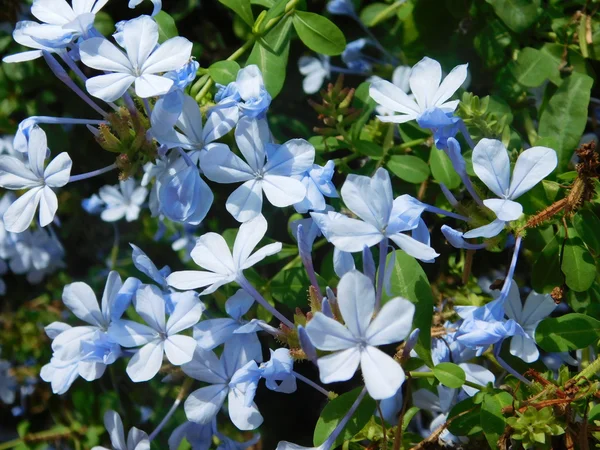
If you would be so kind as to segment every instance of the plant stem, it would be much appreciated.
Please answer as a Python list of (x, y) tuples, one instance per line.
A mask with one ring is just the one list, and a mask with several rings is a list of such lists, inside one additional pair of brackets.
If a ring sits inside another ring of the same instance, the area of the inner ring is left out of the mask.
[(86, 173), (78, 175), (71, 176), (69, 179), (69, 183), (70, 183), (87, 179), (106, 173), (111, 171), (117, 168), (116, 163), (109, 165), (109, 166)]
[(378, 311), (380, 309), (383, 290), (385, 275), (386, 262), (388, 242), (388, 238), (383, 238), (379, 244), (379, 264), (378, 268), (379, 274), (377, 282), (377, 287), (375, 307), (375, 311)]
[(294, 329), (295, 327), (294, 323), (293, 323), (284, 316), (265, 299), (251, 284), (241, 273), (236, 280), (242, 289), (243, 289), (249, 294), (262, 306), (274, 316), (290, 329)]
[(330, 398), (330, 392), (306, 377), (294, 371), (291, 373), (298, 379), (306, 384), (310, 386), (327, 397), (328, 398)]
[(155, 438), (175, 412), (179, 405), (183, 399), (187, 394), (192, 385), (194, 380), (191, 378), (186, 378), (176, 399), (172, 406), (163, 419), (152, 433), (150, 434), (149, 439), (151, 441)]

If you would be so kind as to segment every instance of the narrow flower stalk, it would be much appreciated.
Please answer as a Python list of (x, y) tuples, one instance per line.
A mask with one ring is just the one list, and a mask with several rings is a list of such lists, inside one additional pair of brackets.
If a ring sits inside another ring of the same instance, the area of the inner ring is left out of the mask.
[(170, 409), (162, 420), (153, 432), (149, 436), (149, 440), (152, 441), (159, 433), (162, 429), (168, 422), (177, 409), (180, 404), (184, 398), (187, 394), (194, 381), (192, 378), (186, 378), (181, 390), (173, 404)]
[(520, 374), (507, 363), (500, 355), (503, 340), (493, 345), (495, 346), (493, 347), (494, 351), (494, 356), (496, 360), (502, 368), (519, 380), (527, 385), (531, 385), (533, 383), (529, 380), (528, 380)]
[(262, 306), (274, 316), (290, 329), (294, 329), (295, 325), (278, 311), (278, 310), (268, 303), (268, 302), (251, 284), (243, 275), (240, 275), (237, 280), (236, 280), (242, 289), (243, 289), (250, 295)]
[(300, 224), (297, 231), (297, 237), (299, 252), (301, 259), (312, 285), (314, 288), (318, 298), (320, 302), (323, 300), (323, 296), (319, 287), (312, 259), (311, 249), (308, 247), (304, 237), (303, 226), (304, 225)]
[(293, 370), (292, 374), (299, 380), (310, 386), (327, 397), (328, 399), (330, 395), (331, 394), (327, 390), (317, 384), (308, 378), (300, 374)]
[(85, 102), (103, 117), (106, 118), (108, 114), (99, 106), (82, 90), (77, 86), (64, 69), (54, 57), (53, 55), (46, 51), (43, 51), (43, 56), (52, 72), (56, 75), (55, 76), (72, 90)]
[(78, 175), (71, 176), (69, 179), (69, 183), (83, 180), (95, 177), (111, 171), (117, 168), (116, 163), (109, 165), (109, 166), (86, 173)]
[(388, 238), (385, 238), (380, 241), (379, 246), (379, 261), (377, 287), (375, 307), (376, 312), (380, 310), (382, 295), (384, 286), (386, 263), (388, 243)]

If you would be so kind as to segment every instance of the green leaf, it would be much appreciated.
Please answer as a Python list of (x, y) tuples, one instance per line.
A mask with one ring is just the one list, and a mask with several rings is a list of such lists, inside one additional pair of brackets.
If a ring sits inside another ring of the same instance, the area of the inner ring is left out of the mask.
[(387, 164), (387, 168), (400, 178), (410, 183), (418, 184), (428, 179), (430, 172), (429, 167), (426, 162), (416, 156), (408, 155), (395, 155), (390, 157), (390, 159)]
[(273, 52), (267, 48), (260, 42), (256, 42), (246, 64), (257, 64), (262, 73), (266, 88), (270, 95), (275, 98), (281, 90), (285, 81), (287, 63), (289, 52), (289, 39), (287, 44), (283, 46), (279, 53)]
[(234, 61), (228, 61), (226, 60), (217, 62), (211, 65), (208, 69), (209, 74), (214, 81), (219, 84), (226, 85), (236, 79), (238, 71), (241, 69), (238, 63)]
[[(393, 267), (391, 277), (391, 294), (389, 297), (384, 289), (383, 300), (386, 301), (394, 297), (400, 296), (405, 298), (412, 302), (415, 306), (415, 313), (413, 321), (413, 328), (419, 328), (421, 331), (415, 349), (420, 358), (429, 366), (433, 365), (431, 357), (431, 338), (430, 333), (426, 331), (431, 329), (434, 302), (431, 288), (426, 275), (417, 260), (400, 250), (395, 252), (395, 262)], [(388, 255), (387, 263), (389, 264), (393, 254)]]
[[(291, 308), (305, 306), (307, 302), (307, 297), (310, 281), (303, 267), (296, 267), (281, 271), (272, 279), (270, 288), (272, 297), (279, 302), (285, 304)], [(318, 283), (324, 292), (327, 282), (317, 275)]]
[[(332, 433), (335, 428), (348, 411), (361, 392), (362, 388), (358, 388), (341, 395), (327, 404), (321, 413), (315, 428), (313, 439), (315, 447), (321, 445)], [(358, 408), (336, 440), (332, 448), (340, 446), (343, 442), (351, 439), (362, 430), (372, 416), (376, 406), (376, 402), (367, 395), (363, 399)]]
[(572, 313), (555, 318), (549, 318), (542, 320), (536, 329), (535, 338), (538, 345), (544, 350), (550, 352), (564, 352), (584, 348), (594, 343), (600, 336), (600, 321), (586, 315), (577, 313)]
[(456, 364), (445, 362), (437, 365), (433, 367), (433, 373), (440, 383), (447, 387), (456, 389), (461, 387), (466, 380), (466, 376), (464, 370)]
[(557, 150), (559, 161), (558, 172), (564, 171), (570, 160), (574, 150), (578, 145), (587, 123), (588, 107), (593, 80), (590, 76), (574, 72), (568, 78), (564, 79), (562, 83), (549, 101), (541, 116), (539, 126), (539, 137), (554, 137), (558, 144)]
[(248, 26), (252, 27), (254, 23), (254, 17), (252, 12), (250, 0), (219, 0), (222, 4), (234, 11)]
[(561, 230), (559, 233), (554, 235), (553, 237), (546, 245), (535, 261), (532, 268), (532, 288), (539, 293), (550, 293), (554, 287), (562, 284), (563, 277), (560, 267), (559, 254), (559, 247), (562, 243), (563, 235)]
[(396, 10), (390, 7), (390, 5), (383, 3), (372, 3), (363, 8), (360, 13), (360, 19), (365, 25), (369, 27), (376, 23), (386, 20), (395, 15)]
[(454, 169), (449, 158), (442, 150), (432, 147), (430, 154), (430, 162), (431, 172), (435, 180), (445, 185), (449, 189), (455, 189), (460, 185), (461, 181), (459, 176)]
[(491, 448), (496, 448), (500, 437), (504, 432), (506, 425), (506, 420), (502, 413), (502, 408), (513, 404), (513, 398), (508, 392), (500, 390), (494, 390), (494, 393), (486, 393), (483, 399), (480, 416), (481, 426), (488, 442)]
[(340, 29), (332, 22), (328, 19), (320, 15), (313, 13), (301, 11), (296, 11), (293, 17), (293, 24), (298, 35), (303, 42), (309, 49), (322, 54), (333, 56), (341, 54), (344, 50), (346, 45), (346, 41), (344, 36)]
[(158, 25), (159, 37), (159, 43), (162, 43), (167, 40), (174, 37), (179, 36), (178, 31), (174, 19), (170, 15), (163, 11), (160, 11), (154, 18), (154, 19)]
[(529, 87), (535, 87), (539, 86), (548, 79), (552, 80), (557, 85), (561, 83), (560, 73), (558, 67), (553, 58), (546, 53), (530, 47), (525, 47), (519, 54), (515, 65), (512, 71), (517, 81), (524, 86)]
[(289, 17), (280, 22), (263, 37), (263, 44), (273, 53), (277, 54), (283, 50), (285, 46), (289, 45), (291, 26), (292, 28), (292, 19)]
[(379, 145), (373, 142), (364, 140), (358, 140), (354, 145), (357, 151), (361, 154), (369, 157), (374, 160), (380, 160), (383, 156), (383, 148)]
[(524, 31), (535, 23), (541, 11), (539, 10), (540, 0), (486, 0), (493, 8), (497, 16), (514, 32), (519, 33)]
[(579, 236), (588, 247), (596, 253), (600, 253), (600, 219), (593, 211), (586, 209), (578, 211), (574, 218), (574, 226)]
[(475, 403), (475, 397), (470, 397), (455, 405), (450, 411), (448, 416), (448, 420), (462, 413), (465, 413), (455, 420), (452, 421), (448, 427), (450, 432), (457, 436), (469, 436), (481, 432), (482, 428), (480, 422), (480, 417), (481, 407)]
[(582, 240), (577, 236), (573, 236), (575, 229), (569, 228), (569, 238), (566, 243), (564, 250), (564, 254), (562, 264), (562, 270), (565, 275), (567, 287), (577, 292), (581, 292), (585, 291), (591, 287), (596, 277), (596, 268), (594, 260), (590, 253), (584, 245)]

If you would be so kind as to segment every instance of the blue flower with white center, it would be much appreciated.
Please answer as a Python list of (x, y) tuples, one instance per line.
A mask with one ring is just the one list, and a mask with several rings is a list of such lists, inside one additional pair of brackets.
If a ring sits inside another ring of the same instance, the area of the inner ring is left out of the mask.
[[(253, 394), (248, 399), (247, 392), (254, 393), (258, 382), (259, 373), (256, 363), (248, 357), (242, 349), (239, 340), (233, 339), (226, 343), (220, 358), (210, 351), (205, 350), (198, 346), (191, 362), (182, 366), (183, 371), (190, 377), (210, 385), (193, 391), (186, 400), (184, 406), (188, 420), (201, 424), (209, 424), (221, 409), (226, 399), (228, 400), (228, 412), (233, 424), (241, 430), (252, 430), (261, 425), (263, 419), (253, 400)], [(250, 378), (248, 381), (248, 375), (253, 373)]]
[(108, 334), (116, 342), (125, 347), (137, 347), (142, 346), (131, 359), (126, 370), (131, 379), (135, 382), (147, 381), (153, 378), (158, 372), (162, 364), (164, 354), (173, 365), (182, 365), (191, 361), (197, 344), (193, 338), (179, 333), (193, 326), (200, 320), (204, 307), (194, 292), (189, 292), (176, 303), (168, 320), (164, 319), (168, 312), (167, 305), (163, 294), (157, 287), (148, 285), (136, 292), (136, 311), (148, 325), (142, 324), (128, 320), (122, 320), (114, 321), (110, 326)]
[(317, 349), (334, 352), (317, 360), (322, 383), (329, 383), (348, 380), (353, 376), (359, 365), (369, 394), (375, 399), (385, 399), (395, 394), (403, 383), (405, 376), (401, 366), (392, 358), (376, 347), (398, 342), (405, 339), (410, 334), (415, 307), (409, 300), (398, 297), (388, 301), (373, 319), (375, 308), (375, 290), (370, 279), (357, 271), (351, 271), (342, 277), (338, 286), (338, 304), (345, 326), (319, 312), (307, 323), (306, 332)]
[(39, 127), (34, 127), (30, 132), (28, 144), (27, 163), (12, 156), (0, 155), (0, 186), (12, 190), (28, 189), (6, 211), (3, 216), (4, 224), (7, 231), (18, 233), (25, 231), (30, 225), (39, 206), (39, 222), (42, 227), (49, 225), (54, 219), (58, 206), (58, 199), (52, 188), (62, 187), (68, 183), (72, 164), (71, 157), (65, 152), (59, 154), (44, 168), (48, 153), (46, 133)]
[(297, 178), (311, 168), (314, 162), (315, 148), (304, 139), (292, 139), (281, 145), (273, 144), (266, 120), (258, 120), (243, 118), (236, 127), (235, 134), (236, 142), (246, 161), (243, 160), (228, 149), (212, 149), (201, 156), (200, 162), (202, 170), (208, 179), (220, 183), (244, 183), (227, 198), (226, 208), (238, 222), (245, 222), (254, 218), (262, 213), (263, 192), (270, 203), (277, 207), (286, 207), (302, 201), (306, 197), (307, 189)]
[(546, 177), (556, 168), (558, 161), (556, 151), (546, 147), (533, 147), (522, 152), (518, 158), (511, 177), (510, 160), (506, 147), (498, 140), (484, 138), (478, 143), (473, 151), (472, 159), (474, 172), (489, 189), (500, 198), (485, 199), (483, 202), (486, 207), (493, 211), (497, 219), (487, 225), (471, 230), (463, 235), (467, 238), (481, 237), (490, 238), (496, 236), (503, 230), (506, 222), (517, 220), (523, 213), (523, 206), (514, 200), (531, 189)]
[(150, 16), (142, 16), (126, 22), (123, 26), (122, 41), (125, 53), (109, 41), (101, 37), (89, 39), (80, 44), (80, 53), (82, 62), (89, 67), (109, 73), (92, 77), (86, 81), (86, 88), (91, 95), (108, 102), (114, 101), (123, 96), (131, 85), (135, 83), (135, 90), (137, 95), (142, 98), (157, 96), (167, 94), (174, 84), (174, 80), (157, 74), (179, 69), (189, 61), (191, 56), (192, 44), (189, 40), (181, 37), (174, 37), (158, 45), (159, 32), (157, 23)]

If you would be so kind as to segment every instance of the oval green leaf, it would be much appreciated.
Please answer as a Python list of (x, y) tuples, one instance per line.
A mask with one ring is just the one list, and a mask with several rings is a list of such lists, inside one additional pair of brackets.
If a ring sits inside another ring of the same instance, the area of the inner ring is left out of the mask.
[(228, 61), (226, 60), (217, 62), (211, 65), (208, 69), (209, 74), (214, 81), (219, 84), (226, 85), (236, 79), (238, 71), (241, 69), (238, 63), (234, 61)]
[(442, 151), (432, 146), (430, 156), (430, 160), (431, 172), (435, 180), (445, 185), (449, 189), (454, 189), (458, 187), (461, 182), (460, 178), (454, 169), (448, 156)]
[(341, 30), (328, 19), (320, 15), (313, 13), (300, 11), (296, 11), (293, 17), (293, 24), (298, 35), (302, 41), (309, 49), (322, 54), (333, 56), (341, 54), (344, 50), (346, 45), (346, 40)]
[(456, 389), (461, 387), (465, 383), (466, 379), (466, 375), (463, 369), (457, 365), (449, 362), (444, 362), (446, 363), (441, 363), (433, 367), (433, 373), (440, 383), (447, 387)]
[(410, 183), (417, 184), (421, 183), (426, 180), (427, 180), (430, 174), (430, 169), (426, 162), (416, 156), (408, 155), (393, 155), (387, 163), (387, 168), (391, 171), (398, 177)]
[(572, 313), (556, 318), (548, 318), (540, 322), (535, 333), (536, 343), (544, 350), (550, 352), (565, 352), (584, 348), (595, 342), (600, 337), (600, 321), (584, 314)]

